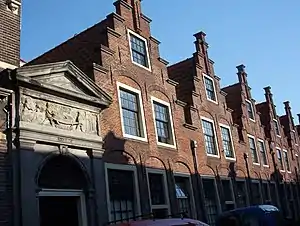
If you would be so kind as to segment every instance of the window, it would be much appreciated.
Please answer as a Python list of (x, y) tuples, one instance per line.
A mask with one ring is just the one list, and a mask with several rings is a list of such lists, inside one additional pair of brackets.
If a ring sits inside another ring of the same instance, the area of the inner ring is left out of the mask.
[(169, 146), (175, 146), (175, 141), (173, 124), (170, 110), (170, 106), (169, 103), (163, 101), (153, 97), (151, 97), (153, 106), (154, 115), (156, 131), (157, 140), (160, 145)]
[(264, 204), (270, 204), (271, 200), (269, 189), (268, 184), (267, 182), (263, 182), (262, 185), (263, 194), (264, 200)]
[[(106, 171), (108, 196), (108, 203), (109, 215), (110, 221), (126, 221), (130, 218), (133, 218), (140, 215), (139, 199), (137, 184), (136, 172), (130, 167), (123, 166), (111, 164), (106, 164)], [(124, 189), (120, 189), (121, 186)], [(126, 170), (123, 168), (128, 168)]]
[(214, 83), (213, 79), (206, 75), (204, 75), (204, 84), (205, 86), (207, 99), (214, 102), (217, 102), (217, 99), (215, 89)]
[(283, 156), (286, 168), (287, 171), (290, 172), (290, 167), (288, 155), (287, 150), (283, 150)]
[(164, 173), (148, 172), (148, 182), (150, 197), (151, 204), (151, 208), (155, 218), (164, 218), (169, 215), (168, 195), (166, 185), (166, 180), (165, 175)]
[(300, 163), (298, 154), (295, 154), (296, 158), (297, 166), (299, 170), (300, 168)]
[(215, 225), (216, 219), (218, 215), (218, 207), (217, 205), (218, 201), (216, 188), (214, 179), (204, 178), (202, 180), (204, 192), (204, 207), (206, 210), (207, 216), (207, 220), (209, 225)]
[(221, 128), (222, 139), (224, 152), (225, 152), (225, 157), (228, 158), (232, 158), (236, 157), (234, 155), (233, 145), (230, 130), (228, 126), (222, 125)]
[(272, 182), (269, 184), (270, 188), (270, 192), (271, 200), (273, 205), (278, 206), (278, 203), (277, 190), (276, 184), (273, 182)]
[(252, 103), (250, 100), (246, 100), (246, 104), (248, 115), (248, 116), (251, 120), (255, 120), (254, 111)]
[(255, 141), (254, 137), (250, 137), (248, 134), (249, 142), (250, 150), (252, 158), (253, 163), (255, 164), (259, 164), (259, 162), (256, 148)]
[(214, 124), (212, 120), (202, 118), (202, 126), (204, 135), (206, 152), (207, 152), (208, 155), (217, 156), (218, 156), (218, 152), (217, 148), (216, 137), (214, 128)]
[(255, 181), (252, 181), (251, 185), (252, 189), (252, 193), (253, 201), (252, 199), (253, 203), (251, 204), (255, 205), (257, 205), (261, 204), (261, 197), (260, 186), (259, 182)]
[(292, 131), (295, 144), (296, 145), (298, 145), (298, 143), (297, 139), (298, 141), (296, 131), (292, 130), (294, 131)]
[(147, 69), (150, 69), (149, 64), (149, 58), (148, 54), (147, 41), (142, 37), (138, 35), (133, 33), (134, 32), (129, 31), (130, 44), (132, 61), (138, 65), (143, 67)]
[(274, 119), (273, 121), (274, 123), (275, 132), (277, 136), (280, 136), (280, 132), (279, 128), (278, 121)]
[(267, 155), (264, 142), (263, 140), (259, 140), (258, 143), (258, 147), (261, 155), (261, 159), (262, 163), (264, 166), (268, 166)]
[(175, 189), (178, 206), (179, 212), (180, 213), (185, 217), (192, 217), (191, 213), (190, 190), (191, 190), (190, 186), (190, 182), (188, 177), (176, 176), (175, 177)]
[(284, 170), (282, 157), (281, 150), (279, 149), (277, 149), (277, 159), (278, 161), (279, 169), (283, 171)]
[(145, 128), (146, 128), (145, 124), (144, 115), (140, 91), (120, 83), (117, 83), (118, 86), (119, 100), (121, 116), (122, 126), (124, 137), (132, 138), (137, 139), (143, 140), (147, 140), (146, 135)]
[(234, 200), (232, 188), (231, 181), (227, 179), (222, 179), (224, 180), (221, 180), (223, 192), (223, 199), (225, 203), (224, 202), (224, 207), (223, 211), (227, 211), (231, 210), (235, 208)]
[(237, 193), (236, 197), (237, 207), (246, 207), (247, 205), (247, 197), (246, 182), (243, 180), (237, 180), (236, 183), (236, 187)]

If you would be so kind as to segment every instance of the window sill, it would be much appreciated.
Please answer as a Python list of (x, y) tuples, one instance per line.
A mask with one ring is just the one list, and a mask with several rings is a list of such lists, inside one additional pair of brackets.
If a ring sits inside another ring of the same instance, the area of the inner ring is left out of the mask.
[(271, 166), (267, 165), (263, 165), (263, 167), (269, 168)]
[(208, 101), (213, 103), (217, 105), (218, 105), (218, 102), (210, 99), (208, 97), (207, 99)]
[(255, 123), (256, 122), (255, 119), (249, 118), (249, 120)]
[(136, 141), (146, 143), (148, 143), (148, 139), (146, 138), (139, 137), (127, 135), (123, 134), (125, 135), (123, 135), (124, 139), (132, 141)]
[(258, 166), (260, 166), (260, 163), (253, 162), (253, 165)]
[(232, 157), (226, 157), (225, 155), (225, 159), (229, 161), (234, 161), (235, 163), (236, 159), (235, 157), (231, 158)]
[(151, 68), (150, 67), (146, 67), (132, 60), (134, 59), (131, 58), (132, 63), (137, 66), (146, 70), (150, 72), (152, 72)]
[(219, 155), (207, 154), (206, 152), (207, 157), (216, 158), (220, 158), (220, 156)]
[(160, 148), (166, 148), (174, 150), (177, 149), (176, 146), (177, 145), (173, 145), (160, 142), (157, 142), (157, 146)]

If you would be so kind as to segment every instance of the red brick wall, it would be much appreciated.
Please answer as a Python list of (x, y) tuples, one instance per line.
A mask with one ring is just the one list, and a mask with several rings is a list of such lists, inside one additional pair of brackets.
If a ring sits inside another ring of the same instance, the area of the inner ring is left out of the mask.
[(9, 10), (7, 10), (6, 0), (0, 0), (0, 25), (1, 23), (0, 30), (0, 61), (16, 66), (19, 66), (20, 58), (20, 16), (19, 16), (21, 12), (19, 12), (19, 15), (12, 14), (14, 13)]
[[(236, 156), (235, 168), (238, 176), (246, 177), (246, 168), (243, 154), (248, 152), (249, 158), (250, 173), (253, 178), (269, 179), (273, 171), (273, 167), (268, 142), (265, 143), (268, 159), (269, 167), (257, 166), (253, 165), (250, 154), (247, 133), (266, 141), (263, 124), (265, 112), (259, 112), (260, 108), (255, 109), (255, 123), (248, 119), (246, 105), (246, 99), (250, 99), (255, 107), (255, 102), (251, 97), (251, 92), (247, 82), (247, 74), (239, 68), (239, 82), (231, 86), (221, 89), (220, 80), (214, 73), (213, 61), (208, 57), (208, 45), (205, 40), (205, 34), (202, 32), (195, 34), (196, 40), (195, 44), (196, 50), (192, 57), (176, 64), (166, 67), (167, 62), (159, 57), (159, 42), (151, 36), (149, 18), (141, 14), (140, 1), (135, 6), (129, 1), (116, 1), (116, 14), (110, 14), (105, 20), (46, 53), (28, 64), (46, 63), (63, 60), (71, 60), (89, 75), (103, 89), (112, 96), (113, 102), (110, 107), (102, 112), (101, 128), (105, 138), (106, 152), (103, 159), (112, 162), (133, 162), (155, 167), (170, 167), (174, 170), (183, 172), (194, 171), (190, 144), (191, 140), (197, 141), (197, 154), (199, 173), (209, 175), (219, 174), (225, 176), (229, 173), (228, 169), (231, 162), (225, 159), (222, 144), (219, 123), (230, 125)], [(148, 141), (139, 141), (123, 138), (117, 90), (117, 81), (141, 91)], [(176, 149), (157, 146), (151, 100), (151, 96), (164, 100), (170, 104), (175, 130)], [(128, 35), (128, 29), (138, 34), (147, 40), (147, 44), (149, 51), (151, 70), (147, 70), (132, 63)], [(203, 116), (214, 120), (217, 136), (220, 158), (207, 157), (204, 144), (203, 134), (200, 117)], [(210, 76), (214, 81), (218, 103), (207, 101), (203, 78), (203, 74)], [(120, 155), (110, 150), (124, 150), (127, 154)]]

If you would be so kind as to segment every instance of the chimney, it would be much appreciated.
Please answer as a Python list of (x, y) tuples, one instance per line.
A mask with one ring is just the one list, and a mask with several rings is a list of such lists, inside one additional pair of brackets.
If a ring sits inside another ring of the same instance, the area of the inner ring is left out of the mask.
[(300, 114), (297, 114), (298, 118), (298, 122), (300, 125)]
[(272, 87), (268, 86), (264, 88), (265, 92), (265, 97), (268, 104), (270, 104), (273, 112), (273, 116), (275, 119), (277, 115), (276, 112), (275, 106), (273, 100), (273, 94), (271, 92), (271, 88)]
[(292, 115), (290, 104), (290, 103), (289, 101), (285, 101), (284, 103), (285, 107), (285, 111), (289, 121), (289, 123), (292, 127), (294, 130), (295, 124), (294, 126), (294, 121)]
[(140, 31), (140, 25), (141, 7), (141, 1), (143, 0), (116, 0), (118, 1), (114, 2), (114, 5), (116, 9), (116, 13), (122, 16), (124, 15), (126, 18), (126, 14), (130, 13), (132, 16), (134, 28), (136, 31)]
[(238, 77), (240, 83), (245, 85), (245, 90), (247, 98), (247, 99), (251, 99), (250, 87), (248, 85), (247, 76), (247, 72), (246, 74), (245, 67), (246, 69), (245, 65), (242, 64), (237, 66), (236, 67), (238, 71), (237, 73)]
[(242, 64), (237, 66), (236, 67), (238, 71), (237, 73), (238, 77), (240, 83), (244, 83), (247, 84), (247, 74), (245, 70), (246, 66), (245, 68), (245, 65)]
[(194, 36), (196, 39), (195, 43), (194, 41), (196, 47), (196, 51), (202, 55), (204, 59), (205, 73), (209, 75), (211, 74), (210, 68), (208, 55), (207, 50), (209, 47), (209, 46), (205, 39), (206, 35), (203, 31), (197, 32), (199, 33), (194, 34)]

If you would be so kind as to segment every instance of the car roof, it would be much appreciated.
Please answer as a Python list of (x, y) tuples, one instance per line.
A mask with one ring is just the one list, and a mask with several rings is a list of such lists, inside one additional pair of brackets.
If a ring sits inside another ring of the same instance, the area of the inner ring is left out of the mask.
[(276, 207), (272, 205), (256, 205), (258, 206), (253, 206), (241, 208), (236, 209), (225, 212), (221, 214), (221, 216), (225, 216), (230, 215), (241, 212), (248, 213), (255, 213), (272, 212), (279, 212), (279, 209)]

